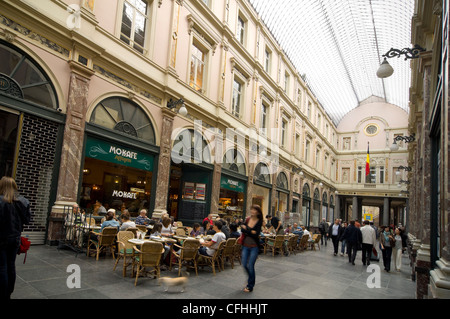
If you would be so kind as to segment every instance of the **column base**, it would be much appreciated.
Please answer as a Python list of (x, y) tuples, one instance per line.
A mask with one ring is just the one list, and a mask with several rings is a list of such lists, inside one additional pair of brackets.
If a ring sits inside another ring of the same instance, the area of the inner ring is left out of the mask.
[(447, 260), (441, 258), (436, 264), (438, 268), (435, 269), (430, 272), (430, 279), (429, 292), (430, 290), (429, 298), (438, 299), (450, 299), (450, 262), (446, 261)]
[(416, 299), (428, 299), (428, 286), (430, 282), (430, 272), (431, 268), (430, 253), (430, 245), (422, 244), (417, 252), (417, 259), (415, 267), (416, 277), (417, 275), (416, 294)]

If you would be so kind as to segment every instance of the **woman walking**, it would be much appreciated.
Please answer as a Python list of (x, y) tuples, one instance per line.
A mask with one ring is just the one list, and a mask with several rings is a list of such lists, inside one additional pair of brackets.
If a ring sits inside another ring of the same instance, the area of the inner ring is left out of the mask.
[(256, 205), (252, 206), (250, 211), (251, 215), (241, 226), (241, 231), (243, 235), (242, 246), (242, 263), (248, 275), (248, 281), (247, 285), (243, 291), (248, 293), (253, 291), (255, 284), (255, 265), (259, 252), (259, 235), (260, 235), (263, 223), (263, 216), (262, 211), (260, 206)]
[(395, 240), (392, 235), (390, 231), (390, 227), (386, 226), (385, 228), (384, 226), (384, 230), (380, 235), (380, 241), (382, 252), (384, 266), (384, 270), (388, 272), (390, 272), (391, 263), (392, 249), (393, 248), (395, 244)]
[(21, 236), (23, 225), (29, 223), (31, 215), (29, 201), (23, 197), (18, 195), (17, 186), (13, 178), (7, 177), (3, 177), (0, 181), (0, 300), (10, 299), (12, 292), (13, 294), (16, 278), (16, 273), (15, 264), (16, 256), (20, 246)]
[(402, 259), (403, 248), (402, 241), (402, 232), (400, 228), (396, 228), (395, 231), (395, 238), (394, 236), (395, 241), (395, 245), (393, 251), (394, 260), (395, 268), (396, 271), (399, 272), (401, 271)]

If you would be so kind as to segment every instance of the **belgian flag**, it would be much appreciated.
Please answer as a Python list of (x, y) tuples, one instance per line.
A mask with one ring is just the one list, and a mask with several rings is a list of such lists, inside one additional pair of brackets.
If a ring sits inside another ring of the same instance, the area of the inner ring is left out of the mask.
[(366, 177), (370, 175), (370, 146), (368, 142), (367, 158), (366, 161)]

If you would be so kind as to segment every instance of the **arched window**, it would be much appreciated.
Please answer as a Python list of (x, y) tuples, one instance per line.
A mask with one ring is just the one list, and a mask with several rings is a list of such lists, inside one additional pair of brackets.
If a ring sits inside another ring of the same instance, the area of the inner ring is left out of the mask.
[(95, 108), (91, 116), (90, 123), (98, 125), (113, 130), (144, 140), (149, 143), (155, 144), (155, 134), (153, 126), (149, 118), (139, 105), (138, 105), (132, 101), (122, 97), (110, 97), (99, 103)]
[(222, 167), (229, 170), (233, 171), (242, 175), (246, 175), (246, 171), (245, 160), (242, 154), (236, 149), (232, 149), (228, 151), (227, 151), (223, 159), (223, 162)]
[(288, 180), (285, 173), (282, 172), (278, 174), (277, 181), (277, 187), (281, 188), (282, 189), (288, 190), (289, 188)]
[(1, 42), (0, 43), (0, 94), (5, 94), (34, 103), (38, 105), (54, 109), (58, 109), (58, 104), (55, 90), (49, 78), (38, 64), (30, 57), (19, 49), (14, 49)]
[(325, 205), (326, 204), (328, 203), (327, 194), (328, 193), (324, 192), (322, 197), (322, 201)]
[(211, 155), (209, 146), (207, 141), (201, 133), (190, 129), (186, 129), (180, 133), (174, 141), (174, 145), (172, 151), (172, 159), (176, 164), (183, 163), (211, 163)]
[(333, 206), (334, 206), (334, 197), (332, 194), (330, 197), (330, 205)]
[(263, 163), (259, 163), (256, 167), (255, 169), (254, 176), (254, 180), (257, 181), (264, 182), (270, 184), (270, 174), (269, 169), (267, 165)]
[(316, 188), (314, 192), (314, 199), (318, 201), (320, 201), (320, 193), (318, 188)]
[(305, 184), (303, 188), (303, 197), (311, 198), (310, 197), (310, 188), (308, 184)]

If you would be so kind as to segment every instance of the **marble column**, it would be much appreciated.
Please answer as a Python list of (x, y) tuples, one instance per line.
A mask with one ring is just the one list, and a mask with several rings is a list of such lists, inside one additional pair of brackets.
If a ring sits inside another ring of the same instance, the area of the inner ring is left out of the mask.
[(390, 199), (388, 198), (384, 198), (383, 213), (383, 226), (385, 226), (389, 225), (390, 217)]
[(83, 151), (84, 136), (86, 119), (86, 114), (88, 106), (87, 100), (89, 91), (90, 79), (93, 74), (92, 71), (79, 63), (71, 61), (69, 62), (71, 70), (70, 78), (69, 91), (66, 114), (66, 122), (64, 132), (56, 199), (49, 218), (48, 239), (48, 243), (53, 244), (61, 239), (65, 207), (72, 206), (77, 202), (77, 198), (80, 180), (81, 163)]
[(212, 186), (211, 199), (211, 214), (218, 214), (219, 210), (220, 189), (222, 172), (223, 150), (223, 136), (219, 133), (215, 135), (215, 153), (214, 158), (215, 156), (214, 166)]
[[(250, 162), (248, 166), (248, 180), (247, 185), (246, 204), (246, 217), (250, 216), (250, 207), (252, 206), (253, 190), (253, 182), (254, 176), (255, 164), (254, 164)], [(265, 219), (265, 214), (264, 217)]]
[(358, 207), (359, 201), (357, 196), (353, 197), (352, 206), (352, 220), (356, 220), (358, 217), (359, 208)]
[(163, 210), (167, 210), (168, 197), (170, 180), (171, 156), (171, 144), (172, 138), (173, 124), (174, 118), (176, 114), (170, 109), (162, 108), (162, 121), (161, 134), (160, 153), (158, 163), (158, 170), (156, 186), (155, 210), (159, 211)]

